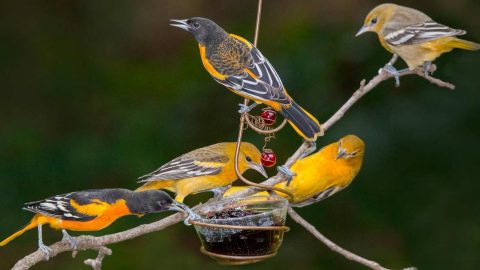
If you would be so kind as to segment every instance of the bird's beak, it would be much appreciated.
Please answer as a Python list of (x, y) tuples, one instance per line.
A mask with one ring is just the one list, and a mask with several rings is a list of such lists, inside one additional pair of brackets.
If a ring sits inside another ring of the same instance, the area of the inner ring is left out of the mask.
[(180, 28), (184, 30), (189, 31), (190, 28), (187, 22), (188, 21), (187, 19), (183, 20), (181, 20), (171, 19), (170, 22), (171, 22), (170, 25), (176, 27)]
[(250, 162), (248, 166), (252, 169), (258, 172), (264, 176), (266, 178), (268, 178), (268, 176), (264, 168), (261, 164), (251, 163)]
[(345, 149), (340, 149), (337, 155), (336, 160), (340, 159), (341, 158), (347, 154), (345, 153), (347, 153)]
[(370, 30), (368, 26), (367, 25), (363, 25), (365, 26), (361, 26), (363, 27), (361, 28), (360, 29), (356, 34), (355, 37), (357, 37), (363, 34), (364, 33), (369, 31)]
[(175, 201), (173, 202), (172, 202), (168, 208), (168, 210), (182, 212), (186, 212), (183, 204), (179, 203)]
[(176, 201), (173, 201), (169, 207), (168, 210), (176, 211), (184, 213), (188, 215), (189, 217), (196, 218), (199, 216), (191, 210), (191, 208), (184, 204)]

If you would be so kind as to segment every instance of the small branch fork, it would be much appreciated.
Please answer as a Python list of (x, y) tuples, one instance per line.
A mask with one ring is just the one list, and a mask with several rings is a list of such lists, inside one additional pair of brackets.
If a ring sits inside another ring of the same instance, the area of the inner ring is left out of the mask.
[[(153, 223), (141, 225), (131, 229), (122, 232), (96, 237), (86, 235), (84, 236), (74, 237), (77, 241), (77, 250), (73, 250), (70, 244), (64, 241), (60, 241), (49, 246), (52, 249), (50, 257), (54, 257), (59, 254), (65, 252), (72, 252), (73, 258), (78, 251), (89, 250), (94, 250), (98, 251), (98, 256), (94, 259), (88, 259), (83, 262), (94, 270), (100, 270), (105, 256), (111, 255), (112, 251), (105, 246), (125, 241), (147, 234), (162, 230), (168, 227), (183, 221), (186, 217), (184, 214), (176, 213)], [(373, 89), (382, 82), (395, 77), (384, 69), (388, 64), (392, 65), (397, 61), (398, 57), (394, 55), (387, 65), (379, 70), (378, 74), (369, 81), (362, 80), (360, 86), (340, 109), (326, 121), (322, 125), (324, 132), (342, 118), (347, 111), (362, 97)], [(301, 225), (309, 232), (333, 251), (339, 253), (348, 259), (356, 262), (374, 270), (389, 270), (376, 262), (366, 259), (340, 247), (324, 236), (312, 225), (304, 219), (290, 207), (288, 211), (291, 218)], [(229, 196), (233, 198), (251, 195), (263, 189), (277, 189), (272, 186), (287, 180), (282, 173), (278, 173), (263, 182), (259, 184), (250, 181), (244, 178), (238, 171), (238, 163), (239, 147), (242, 137), (246, 115), (242, 115), (240, 119), (240, 126), (235, 161), (236, 172), (240, 179), (253, 187), (240, 191)], [(26, 270), (46, 259), (42, 252), (37, 250), (21, 259), (13, 266), (12, 270)], [(400, 77), (411, 75), (417, 75), (440, 87), (448, 88), (453, 90), (455, 86), (449, 83), (425, 74), (424, 68), (418, 68), (413, 70), (404, 70), (399, 73)], [(284, 166), (289, 168), (308, 151), (311, 144), (305, 141), (285, 163)], [(259, 0), (254, 43), (255, 47), (257, 43), (260, 23), (262, 0)], [(431, 65), (429, 69), (429, 74), (433, 73), (436, 69), (436, 65)], [(414, 266), (403, 270), (415, 270)], [(244, 104), (248, 106), (249, 100), (245, 99)], [(277, 191), (284, 192), (282, 189)]]

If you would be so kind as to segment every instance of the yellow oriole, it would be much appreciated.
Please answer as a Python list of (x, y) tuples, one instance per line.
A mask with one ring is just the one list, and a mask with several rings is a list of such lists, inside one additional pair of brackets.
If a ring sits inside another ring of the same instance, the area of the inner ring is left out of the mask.
[(173, 20), (171, 25), (185, 30), (191, 33), (199, 44), (201, 60), (205, 68), (215, 80), (236, 94), (255, 101), (249, 108), (240, 103), (241, 108), (240, 113), (247, 112), (258, 104), (263, 103), (280, 112), (288, 121), (299, 135), (309, 141), (315, 141), (318, 134), (321, 134), (321, 127), (317, 119), (298, 105), (287, 93), (278, 74), (266, 58), (247, 40), (239, 36), (228, 33), (215, 23), (207, 19), (198, 17), (185, 20)]
[(44, 200), (24, 204), (23, 209), (32, 212), (36, 214), (26, 226), (17, 232), (0, 242), (0, 246), (4, 246), (17, 237), (21, 235), (25, 232), (36, 227), (38, 228), (38, 241), (39, 249), (48, 257), (51, 249), (44, 244), (42, 238), (42, 225), (49, 224), (51, 228), (57, 229), (61, 229), (63, 234), (63, 240), (67, 241), (71, 244), (73, 249), (76, 249), (77, 241), (68, 234), (67, 230), (76, 231), (95, 231), (100, 230), (108, 226), (119, 218), (128, 215), (134, 215), (141, 216), (145, 214), (158, 212), (168, 210), (174, 210), (183, 211), (185, 206), (174, 201), (168, 194), (163, 191), (156, 190), (140, 192), (136, 192), (124, 189), (94, 189), (53, 196)]
[[(275, 186), (289, 191), (294, 195), (291, 201), (292, 206), (301, 207), (312, 204), (327, 198), (339, 191), (347, 187), (353, 180), (360, 170), (362, 165), (365, 148), (365, 144), (361, 139), (354, 135), (348, 135), (336, 142), (328, 145), (324, 147), (316, 153), (295, 162), (290, 169), (282, 168), (281, 171), (285, 172), (291, 179), (290, 184), (283, 182)], [(225, 197), (248, 187), (243, 186), (241, 187), (233, 187), (226, 191), (224, 195)], [(282, 196), (286, 196), (284, 193), (278, 193)], [(264, 191), (260, 194), (267, 194)]]
[(412, 70), (423, 65), (428, 76), (428, 66), (437, 58), (444, 53), (448, 52), (455, 48), (470, 50), (480, 50), (480, 44), (456, 38), (456, 36), (466, 34), (465, 30), (454, 29), (436, 22), (432, 20), (429, 16), (415, 9), (393, 4), (381, 4), (376, 7), (367, 15), (363, 26), (355, 36), (358, 36), (366, 32), (374, 32), (378, 35), (380, 42), (384, 48), (390, 52), (399, 56), (406, 62), (410, 70)]
[[(215, 189), (226, 186), (237, 180), (234, 165), (234, 159), (236, 146), (236, 142), (223, 142), (200, 148), (182, 155), (168, 162), (153, 172), (144, 176), (140, 177), (141, 181), (146, 183), (136, 190), (141, 191), (153, 189), (165, 189), (176, 193), (175, 201), (183, 202), (184, 198), (190, 194), (205, 191), (215, 191)], [(240, 148), (238, 165), (240, 173), (244, 173), (248, 169), (256, 170), (264, 176), (268, 177), (261, 163), (261, 154), (257, 147), (250, 143), (242, 142)]]

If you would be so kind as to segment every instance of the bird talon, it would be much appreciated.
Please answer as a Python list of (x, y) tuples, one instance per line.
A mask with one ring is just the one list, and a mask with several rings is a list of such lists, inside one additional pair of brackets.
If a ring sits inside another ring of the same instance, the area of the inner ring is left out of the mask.
[(291, 171), (290, 169), (283, 165), (277, 167), (277, 170), (283, 174), (287, 178), (287, 182), (286, 184), (288, 187), (293, 178), (296, 174)]
[(62, 241), (66, 241), (66, 242), (70, 243), (71, 247), (73, 250), (77, 250), (78, 243), (76, 239), (74, 237), (70, 236), (66, 230), (62, 230), (63, 238), (62, 236)]
[(212, 189), (211, 188), (211, 192), (213, 192), (213, 201), (217, 201), (221, 199), (226, 191), (230, 188), (231, 188), (231, 184), (229, 185)]
[(395, 87), (399, 87), (400, 85), (400, 72), (391, 64), (389, 63), (382, 69), (386, 72), (390, 74), (394, 77), (395, 81)]
[(45, 260), (48, 261), (50, 257), (50, 255), (53, 250), (49, 247), (43, 244), (44, 243), (39, 243), (39, 247), (38, 249), (42, 252), (43, 252), (45, 256)]
[(432, 63), (433, 62), (425, 62), (423, 65), (424, 74), (425, 78), (429, 78), (431, 74), (430, 71)]
[(250, 111), (258, 105), (257, 103), (254, 103), (250, 105), (240, 104), (239, 105), (240, 109), (237, 111), (241, 114), (244, 114), (249, 112)]

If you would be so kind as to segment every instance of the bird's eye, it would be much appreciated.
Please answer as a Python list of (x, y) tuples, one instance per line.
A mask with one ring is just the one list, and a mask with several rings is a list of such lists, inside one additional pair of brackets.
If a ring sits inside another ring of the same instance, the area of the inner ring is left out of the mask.
[(373, 18), (371, 21), (371, 24), (376, 24), (377, 22), (377, 18)]
[(246, 160), (247, 162), (251, 162), (253, 160), (248, 156), (246, 156)]
[(167, 204), (167, 201), (165, 200), (163, 200), (159, 203), (162, 205), (163, 205)]
[(195, 22), (191, 25), (195, 28), (199, 28), (200, 26), (201, 25), (197, 22)]

